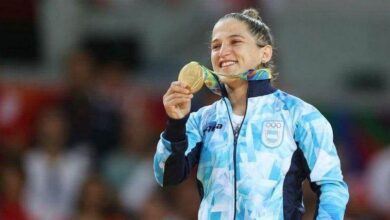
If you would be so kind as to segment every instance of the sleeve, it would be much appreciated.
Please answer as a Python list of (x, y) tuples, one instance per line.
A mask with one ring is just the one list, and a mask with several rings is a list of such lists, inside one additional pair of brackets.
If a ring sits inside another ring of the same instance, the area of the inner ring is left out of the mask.
[(187, 178), (191, 170), (199, 161), (199, 157), (202, 145), (202, 138), (197, 126), (198, 122), (195, 113), (191, 113), (189, 117), (178, 120), (172, 119), (168, 119), (167, 127), (160, 137), (154, 157), (154, 174), (157, 181), (161, 186), (173, 185), (178, 184)]
[(346, 184), (343, 180), (339, 158), (337, 154), (336, 148), (333, 142), (333, 132), (329, 122), (325, 118), (317, 109), (307, 114), (302, 115), (297, 124), (297, 128), (293, 137), (301, 149), (306, 160), (309, 170), (309, 178), (313, 189), (318, 195), (316, 215), (315, 219), (343, 219), (346, 207), (349, 197), (348, 189)]

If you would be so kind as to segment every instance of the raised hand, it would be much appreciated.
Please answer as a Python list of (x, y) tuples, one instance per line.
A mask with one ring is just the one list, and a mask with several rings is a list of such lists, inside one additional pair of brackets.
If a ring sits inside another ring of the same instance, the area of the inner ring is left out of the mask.
[(169, 88), (163, 97), (163, 102), (166, 113), (170, 118), (175, 119), (180, 119), (184, 118), (187, 114), (189, 114), (191, 106), (191, 99), (193, 98), (193, 94), (191, 94), (190, 88), (186, 83), (177, 81), (173, 81), (175, 82), (172, 82)]

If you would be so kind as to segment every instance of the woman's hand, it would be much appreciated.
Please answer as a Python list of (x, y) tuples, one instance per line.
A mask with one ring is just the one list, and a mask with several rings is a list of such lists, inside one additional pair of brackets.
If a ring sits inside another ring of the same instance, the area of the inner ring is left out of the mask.
[(170, 118), (175, 119), (180, 119), (184, 118), (187, 114), (189, 114), (191, 106), (191, 100), (193, 96), (190, 91), (189, 87), (186, 83), (177, 81), (173, 81), (175, 82), (172, 82), (169, 88), (163, 97), (163, 102), (166, 113)]

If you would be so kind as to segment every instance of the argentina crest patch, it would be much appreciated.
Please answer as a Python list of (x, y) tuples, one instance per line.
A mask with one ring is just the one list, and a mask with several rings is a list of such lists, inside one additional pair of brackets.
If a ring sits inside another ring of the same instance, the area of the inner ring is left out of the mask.
[(264, 145), (268, 147), (273, 148), (278, 147), (281, 143), (283, 138), (284, 128), (284, 122), (280, 120), (268, 120), (263, 122), (261, 138)]

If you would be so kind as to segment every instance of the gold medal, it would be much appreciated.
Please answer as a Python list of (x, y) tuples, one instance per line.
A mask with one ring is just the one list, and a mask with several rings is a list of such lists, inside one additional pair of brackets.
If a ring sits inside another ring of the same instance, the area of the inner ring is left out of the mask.
[(197, 62), (192, 61), (184, 66), (180, 71), (178, 78), (178, 81), (183, 82), (184, 82), (189, 85), (191, 92), (191, 93), (195, 93), (199, 91), (202, 87), (204, 82), (204, 76), (202, 68)]

